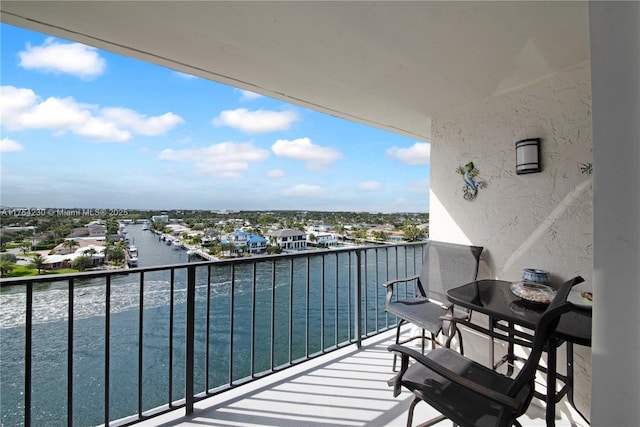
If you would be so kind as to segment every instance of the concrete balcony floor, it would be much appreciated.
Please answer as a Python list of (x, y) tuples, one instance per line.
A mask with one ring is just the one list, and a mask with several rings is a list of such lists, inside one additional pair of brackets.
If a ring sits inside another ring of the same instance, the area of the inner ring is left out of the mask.
[[(394, 332), (388, 332), (364, 341), (360, 351), (354, 345), (341, 349), (307, 362), (196, 403), (193, 416), (185, 417), (183, 408), (137, 424), (144, 426), (293, 426), (404, 426), (412, 394), (405, 390), (395, 399), (386, 381), (392, 377), (392, 355), (386, 349), (394, 341)], [(564, 398), (556, 407), (556, 426), (589, 426)], [(534, 399), (527, 413), (519, 419), (523, 426), (545, 426), (544, 402)], [(436, 416), (437, 412), (422, 401), (416, 408), (413, 421), (416, 425)], [(444, 421), (437, 425), (450, 426), (451, 421)]]

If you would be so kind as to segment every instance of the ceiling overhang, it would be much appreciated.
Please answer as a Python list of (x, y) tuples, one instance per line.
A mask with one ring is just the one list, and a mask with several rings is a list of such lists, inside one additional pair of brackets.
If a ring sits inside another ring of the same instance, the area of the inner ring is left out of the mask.
[(1, 1), (2, 22), (82, 43), (265, 95), (322, 112), (423, 140), (431, 140), (430, 119), (440, 112), (526, 84), (589, 59), (587, 2), (375, 2), (371, 1), (335, 2), (298, 1), (294, 2), (196, 1)]

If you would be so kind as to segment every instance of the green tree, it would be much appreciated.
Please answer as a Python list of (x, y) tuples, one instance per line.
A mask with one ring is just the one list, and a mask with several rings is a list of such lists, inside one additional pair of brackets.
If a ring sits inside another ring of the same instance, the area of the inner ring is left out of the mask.
[(151, 223), (151, 227), (153, 230), (162, 231), (164, 230), (166, 224), (164, 222), (160, 221), (154, 221)]
[(2, 259), (4, 260), (0, 260), (0, 277), (5, 277), (13, 271), (15, 264), (12, 262), (8, 260)]
[(89, 257), (91, 262), (91, 265), (93, 265), (94, 259), (94, 255), (96, 255), (98, 253), (96, 249), (92, 247), (92, 248), (87, 249), (82, 253)]
[(258, 223), (263, 227), (264, 227), (268, 226), (277, 222), (276, 217), (274, 214), (263, 214), (265, 215), (261, 215), (258, 219)]
[(228, 254), (228, 256), (232, 256), (233, 252), (237, 251), (236, 250), (236, 246), (233, 243), (227, 242), (220, 244), (221, 253), (227, 252)]
[(27, 240), (23, 240), (20, 244), (20, 248), (22, 251), (25, 256), (31, 249), (32, 245), (31, 241)]
[(381, 241), (386, 241), (389, 237), (389, 233), (388, 233), (384, 231), (374, 231), (373, 235), (376, 240)]
[(402, 228), (403, 235), (405, 240), (411, 242), (416, 241), (421, 234), (420, 230), (416, 225), (408, 223), (405, 223)]
[(363, 240), (367, 239), (367, 230), (363, 228), (361, 229), (359, 229), (353, 232), (353, 236), (357, 239), (359, 240)]
[(85, 255), (81, 255), (74, 259), (72, 263), (72, 267), (80, 271), (84, 271), (87, 268), (92, 265), (91, 261), (89, 257)]
[(0, 236), (0, 248), (3, 252), (5, 249), (6, 244), (11, 242), (15, 239), (15, 234), (10, 232), (5, 232), (7, 233), (1, 233)]
[(4, 253), (0, 254), (0, 261), (7, 261), (12, 263), (16, 263), (17, 259), (17, 257), (15, 254), (11, 253)]
[(72, 239), (68, 239), (63, 242), (63, 247), (69, 250), (68, 254), (69, 253), (73, 252), (73, 250), (74, 248), (79, 246), (79, 243), (76, 241)]
[(280, 246), (276, 245), (269, 245), (266, 250), (267, 254), (278, 254), (282, 253), (282, 249)]
[(116, 241), (118, 242), (113, 243), (106, 248), (105, 249), (105, 255), (108, 259), (117, 263), (124, 261), (125, 257), (125, 252), (126, 244), (123, 240)]
[(30, 264), (30, 268), (34, 268), (38, 270), (38, 274), (41, 274), (42, 269), (46, 268), (46, 264), (44, 259), (41, 254), (36, 254), (33, 258)]

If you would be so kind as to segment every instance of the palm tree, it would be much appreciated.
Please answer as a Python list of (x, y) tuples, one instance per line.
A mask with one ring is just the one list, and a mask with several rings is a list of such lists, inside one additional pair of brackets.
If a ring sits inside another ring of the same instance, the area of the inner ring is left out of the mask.
[(26, 255), (31, 249), (32, 245), (30, 241), (26, 240), (25, 240), (21, 242), (20, 247), (24, 255)]
[(72, 239), (68, 239), (63, 242), (63, 247), (68, 249), (70, 254), (70, 252), (73, 252), (73, 247), (79, 246), (79, 243), (76, 241)]
[(37, 269), (39, 275), (41, 274), (41, 270), (45, 268), (46, 264), (44, 259), (41, 254), (36, 254), (33, 258), (30, 264), (30, 267), (33, 268)]
[(92, 248), (87, 249), (82, 253), (87, 254), (88, 254), (90, 258), (91, 264), (92, 266), (94, 262), (94, 255), (98, 253), (97, 252), (95, 248), (91, 247)]
[(12, 271), (15, 266), (16, 265), (12, 262), (7, 260), (1, 260), (0, 263), (0, 277), (6, 277)]
[(86, 255), (82, 255), (75, 258), (75, 259), (72, 264), (72, 266), (76, 269), (80, 271), (84, 271), (87, 267), (91, 265), (91, 260)]

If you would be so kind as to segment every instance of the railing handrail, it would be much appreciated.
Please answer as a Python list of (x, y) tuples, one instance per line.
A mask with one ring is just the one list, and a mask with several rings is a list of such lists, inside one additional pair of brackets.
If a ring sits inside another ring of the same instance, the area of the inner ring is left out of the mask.
[(211, 261), (200, 261), (185, 263), (165, 264), (156, 266), (115, 269), (95, 270), (75, 273), (55, 274), (44, 274), (33, 276), (27, 276), (4, 278), (0, 278), (0, 286), (13, 286), (33, 282), (44, 283), (62, 281), (66, 281), (70, 279), (81, 279), (102, 278), (108, 276), (123, 276), (131, 274), (142, 273), (175, 269), (185, 269), (190, 266), (198, 267), (215, 265), (218, 266), (224, 266), (234, 264), (251, 264), (261, 260), (296, 258), (307, 258), (314, 255), (321, 255), (329, 253), (334, 253), (349, 252), (379, 248), (388, 248), (426, 245), (427, 241), (420, 241), (416, 242), (406, 242), (399, 244), (389, 244), (358, 246), (345, 248), (334, 248), (315, 250), (306, 250), (295, 253), (291, 253), (256, 255), (248, 257), (219, 259)]

